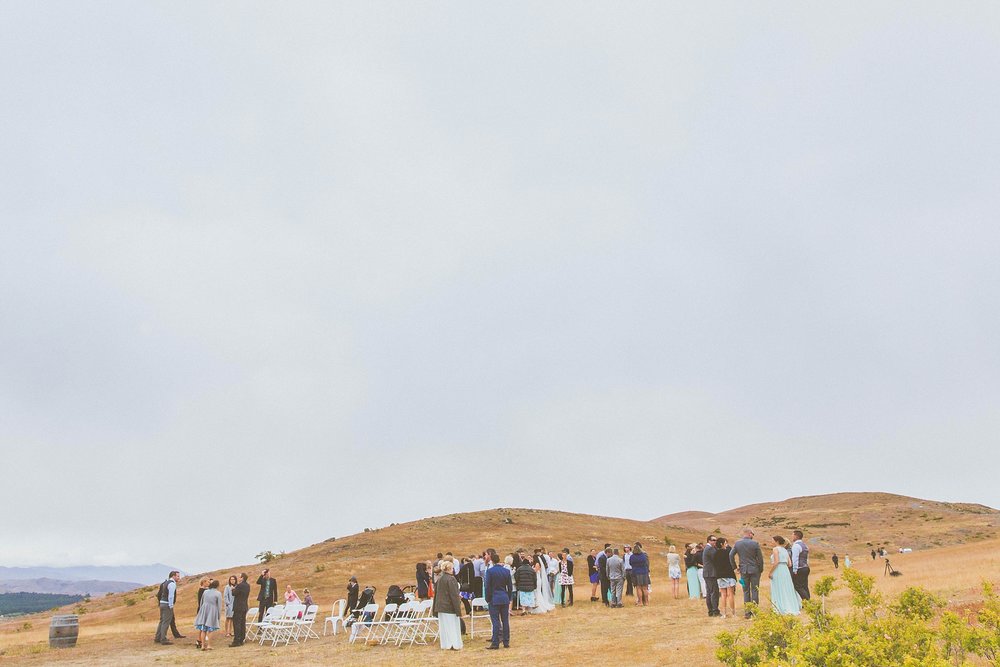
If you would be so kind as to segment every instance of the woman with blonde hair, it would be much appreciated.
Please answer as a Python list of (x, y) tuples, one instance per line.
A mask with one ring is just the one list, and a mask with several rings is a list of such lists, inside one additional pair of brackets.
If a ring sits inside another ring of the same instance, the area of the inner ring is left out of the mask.
[(439, 642), (442, 650), (461, 650), (463, 646), (461, 626), (461, 619), (464, 609), (460, 595), (460, 586), (453, 573), (454, 565), (452, 561), (445, 559), (441, 564), (441, 572), (437, 582), (432, 611), (438, 617)]
[(668, 566), (668, 575), (672, 584), (673, 599), (679, 598), (679, 585), (681, 577), (681, 560), (679, 555), (675, 546), (671, 545), (668, 550), (667, 558)]

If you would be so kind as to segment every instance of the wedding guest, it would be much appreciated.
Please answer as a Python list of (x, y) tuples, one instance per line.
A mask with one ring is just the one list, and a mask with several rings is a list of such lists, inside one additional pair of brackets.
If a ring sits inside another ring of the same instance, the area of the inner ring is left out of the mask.
[(199, 583), (199, 588), (197, 592), (197, 610), (200, 610), (202, 598), (205, 591), (206, 591), (211, 580), (209, 577), (202, 577)]
[(422, 601), (430, 598), (429, 593), (431, 582), (426, 561), (416, 563), (416, 576), (417, 598)]
[(720, 616), (719, 605), (719, 590), (715, 567), (715, 562), (716, 544), (717, 538), (713, 535), (709, 535), (706, 540), (706, 544), (702, 553), (703, 563), (703, 579), (706, 584), (706, 604), (708, 611), (708, 616), (713, 617)]
[(609, 548), (605, 550), (606, 557), (606, 565), (608, 576), (611, 599), (610, 604), (610, 608), (620, 608), (624, 606), (622, 603), (622, 597), (625, 575), (624, 561), (619, 554), (619, 550)]
[(572, 606), (574, 601), (573, 598), (574, 576), (573, 574), (574, 562), (568, 548), (564, 548), (560, 565), (560, 583), (563, 591), (562, 600), (562, 605), (565, 606), (568, 598), (568, 606)]
[(679, 598), (679, 588), (682, 572), (681, 563), (681, 559), (674, 545), (670, 545), (668, 551), (667, 557), (668, 571), (668, 576), (671, 582), (673, 596), (674, 600)]
[(263, 619), (268, 608), (275, 606), (277, 599), (277, 582), (270, 574), (269, 569), (265, 568), (261, 573), (256, 582), (260, 588), (257, 598), (259, 605), (258, 616), (258, 620)]
[(546, 553), (547, 557), (546, 563), (547, 569), (546, 573), (548, 578), (549, 588), (553, 595), (553, 599), (556, 604), (561, 601), (561, 591), (556, 591), (559, 587), (559, 576), (560, 568), (559, 561), (554, 552), (550, 551)]
[(553, 595), (553, 603), (565, 606), (563, 600), (563, 594), (561, 573), (563, 553), (557, 554), (553, 552), (549, 552), (549, 563), (555, 571), (551, 588)]
[(685, 553), (684, 557), (688, 588), (689, 595), (689, 599), (697, 599), (701, 597), (700, 581), (698, 573), (697, 559), (694, 544), (688, 544), (685, 549)]
[(771, 600), (772, 606), (777, 613), (784, 615), (799, 615), (801, 607), (801, 601), (795, 590), (792, 580), (790, 566), (791, 562), (787, 542), (780, 534), (772, 537), (774, 546), (772, 550), (769, 577), (771, 581)]
[(460, 590), (460, 596), (463, 602), (464, 608), (467, 614), (471, 612), (471, 601), (478, 596), (478, 592), (482, 589), (481, 584), (477, 587), (476, 582), (474, 563), (471, 558), (463, 558), (461, 562), (461, 566), (456, 578), (459, 584)]
[(174, 643), (167, 639), (166, 633), (173, 622), (177, 585), (180, 580), (180, 575), (178, 571), (171, 571), (165, 581), (160, 584), (157, 596), (160, 616), (154, 640), (155, 643), (169, 645)]
[(703, 560), (703, 553), (705, 546), (702, 542), (696, 545), (695, 553), (697, 557), (698, 576), (699, 580), (701, 598), (705, 600), (707, 593), (707, 586), (704, 575)]
[(632, 554), (632, 547), (629, 545), (623, 545), (622, 554), (625, 570), (625, 581), (626, 589), (624, 595), (627, 596), (633, 596), (634, 582), (632, 574), (631, 558)]
[(796, 591), (802, 600), (810, 600), (809, 581), (808, 582), (810, 572), (809, 563), (809, 549), (803, 539), (804, 536), (802, 530), (793, 530), (794, 541), (791, 548), (791, 562), (793, 583)]
[(442, 564), (442, 573), (438, 580), (436, 594), (434, 598), (432, 612), (438, 617), (439, 644), (442, 650), (461, 650), (463, 646), (461, 626), (461, 618), (463, 614), (463, 607), (460, 595), (459, 584), (453, 574), (454, 568), (454, 561), (445, 559)]
[(196, 646), (205, 651), (212, 650), (210, 643), (211, 634), (219, 629), (223, 600), (219, 589), (219, 580), (211, 579), (201, 596), (200, 604), (194, 625), (199, 632), (199, 636)]
[(223, 598), (225, 606), (225, 636), (229, 637), (233, 636), (232, 630), (234, 613), (233, 608), (234, 597), (233, 590), (238, 584), (237, 576), (233, 575), (229, 578), (223, 593)]
[(359, 585), (356, 577), (351, 575), (347, 587), (347, 603), (346, 608), (348, 611), (352, 611), (357, 608), (359, 595)]
[(607, 560), (610, 554), (611, 543), (606, 543), (603, 551), (597, 556), (597, 567), (600, 575), (601, 591), (601, 601), (606, 606), (610, 606), (610, 581), (608, 577), (607, 564)]
[[(502, 640), (504, 648), (508, 648), (510, 644), (509, 605), (513, 592), (511, 571), (499, 564), (499, 557), (495, 550), (489, 549), (490, 559), (494, 565), (486, 570), (484, 576), (485, 598), (489, 606), (492, 628), (492, 636), (488, 649), (498, 649)], [(512, 561), (513, 557), (507, 556)]]
[(725, 537), (717, 537), (715, 546), (716, 550), (714, 557), (714, 563), (720, 597), (718, 605), (721, 617), (725, 618), (727, 608), (731, 619), (735, 617), (735, 596), (737, 580), (730, 557), (732, 550)]
[(526, 615), (536, 607), (536, 591), (537, 585), (536, 572), (531, 561), (524, 558), (514, 572), (514, 578), (518, 592), (519, 606), (522, 611), (521, 616)]
[(592, 586), (591, 591), (591, 602), (598, 601), (597, 590), (600, 583), (600, 575), (596, 563), (597, 561), (596, 550), (591, 550), (591, 551), (587, 558), (588, 566), (588, 577)]
[(649, 568), (649, 558), (642, 548), (641, 543), (636, 543), (631, 554), (632, 576), (634, 581), (636, 598), (636, 605), (648, 606), (648, 600), (649, 588), (651, 584)]
[(744, 616), (749, 619), (751, 614), (747, 607), (750, 603), (759, 604), (759, 585), (764, 566), (764, 562), (760, 545), (754, 538), (754, 531), (747, 526), (743, 531), (743, 535), (734, 545), (730, 555), (730, 563), (735, 567), (738, 558), (738, 569), (743, 589), (744, 609)]
[(233, 594), (233, 631), (234, 629), (233, 641), (230, 646), (235, 647), (243, 645), (246, 635), (246, 620), (249, 607), (248, 601), (251, 589), (246, 572), (240, 574), (240, 582), (234, 587)]
[[(510, 597), (510, 611), (512, 612), (520, 610), (518, 595), (516, 595), (516, 587), (515, 576), (516, 568), (520, 565), (520, 560), (516, 553), (512, 553), (504, 558), (504, 567), (509, 571), (513, 593)], [(484, 580), (484, 589), (485, 587), (485, 578)]]
[(290, 585), (286, 585), (286, 590), (284, 594), (285, 603), (286, 605), (293, 604), (300, 604), (301, 601), (298, 595), (292, 588)]
[(304, 588), (304, 596), (303, 603), (307, 608), (314, 605), (314, 601), (310, 591), (308, 588)]
[(365, 607), (375, 602), (376, 587), (372, 585), (367, 585), (360, 593), (356, 609), (352, 613), (352, 619), (347, 622), (351, 627), (351, 639), (355, 638), (361, 627), (371, 623), (374, 619), (375, 614), (372, 612), (364, 612)]

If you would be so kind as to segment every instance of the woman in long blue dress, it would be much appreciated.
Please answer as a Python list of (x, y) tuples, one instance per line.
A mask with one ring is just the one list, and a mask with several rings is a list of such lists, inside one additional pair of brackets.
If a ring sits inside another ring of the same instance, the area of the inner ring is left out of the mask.
[(790, 556), (785, 539), (781, 536), (773, 536), (774, 547), (770, 558), (771, 566), (769, 576), (771, 583), (770, 591), (772, 607), (777, 613), (785, 615), (799, 615), (801, 608), (801, 602), (793, 584), (790, 568)]
[(698, 574), (697, 559), (695, 555), (693, 544), (686, 545), (684, 559), (685, 563), (687, 583), (689, 595), (689, 599), (698, 599), (701, 595), (700, 580)]

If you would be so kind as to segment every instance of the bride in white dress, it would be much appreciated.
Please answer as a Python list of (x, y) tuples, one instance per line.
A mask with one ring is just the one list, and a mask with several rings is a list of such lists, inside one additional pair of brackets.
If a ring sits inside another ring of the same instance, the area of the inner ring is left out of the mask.
[(544, 563), (543, 557), (536, 555), (535, 558), (534, 568), (536, 572), (536, 606), (531, 613), (536, 614), (543, 614), (555, 610), (553, 593), (549, 584), (547, 574), (547, 570)]

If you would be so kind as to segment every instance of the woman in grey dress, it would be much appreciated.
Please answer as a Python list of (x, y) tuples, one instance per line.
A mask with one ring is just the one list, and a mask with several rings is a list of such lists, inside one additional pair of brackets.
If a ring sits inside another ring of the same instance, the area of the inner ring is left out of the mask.
[(222, 594), (219, 590), (219, 581), (214, 579), (209, 582), (209, 586), (202, 595), (201, 604), (195, 622), (195, 626), (199, 631), (199, 638), (198, 642), (202, 650), (212, 650), (209, 643), (211, 633), (218, 630), (220, 626), (220, 620), (223, 604)]
[(225, 606), (225, 636), (232, 637), (234, 610), (233, 612), (234, 598), (233, 590), (238, 583), (237, 576), (231, 576), (224, 590), (223, 595)]

